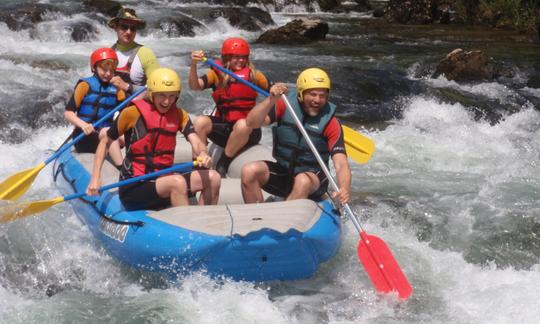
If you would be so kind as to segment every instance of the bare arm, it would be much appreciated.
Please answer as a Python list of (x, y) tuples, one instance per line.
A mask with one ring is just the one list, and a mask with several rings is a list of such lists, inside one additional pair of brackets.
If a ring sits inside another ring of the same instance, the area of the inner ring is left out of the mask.
[(192, 60), (190, 68), (189, 77), (189, 85), (190, 89), (194, 90), (199, 91), (204, 89), (204, 83), (202, 79), (198, 77), (197, 70), (197, 65), (198, 61), (201, 61), (204, 57), (204, 53), (202, 50), (192, 51)]
[(92, 124), (86, 122), (79, 118), (75, 112), (73, 111), (65, 111), (64, 114), (65, 119), (76, 127), (80, 128), (86, 135), (89, 135), (95, 131), (95, 130)]
[(270, 119), (268, 115), (271, 109), (279, 99), (281, 95), (287, 92), (287, 88), (285, 84), (281, 83), (276, 83), (271, 87), (269, 91), (270, 95), (251, 109), (246, 119), (247, 127), (255, 128), (259, 128), (264, 125), (268, 125), (270, 123)]
[(196, 133), (192, 133), (187, 136), (187, 139), (190, 143), (192, 145), (193, 151), (197, 157), (196, 158), (198, 165), (201, 166), (208, 168), (210, 167), (212, 163), (212, 158), (208, 155), (207, 151), (207, 147), (202, 141)]
[(101, 173), (102, 166), (106, 155), (112, 142), (112, 140), (108, 137), (106, 133), (104, 133), (104, 136), (101, 136), (94, 158), (91, 178), (86, 192), (88, 195), (95, 196), (99, 194), (100, 181)]
[(351, 179), (352, 177), (350, 167), (347, 158), (346, 154), (341, 153), (337, 153), (332, 156), (332, 158), (336, 172), (337, 180), (339, 188), (339, 192), (335, 193), (334, 197), (338, 199), (343, 204), (348, 203), (349, 199), (351, 183)]

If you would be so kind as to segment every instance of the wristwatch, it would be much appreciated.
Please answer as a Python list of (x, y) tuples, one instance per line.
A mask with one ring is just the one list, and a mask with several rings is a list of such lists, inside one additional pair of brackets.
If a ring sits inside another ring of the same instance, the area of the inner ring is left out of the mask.
[(127, 91), (129, 93), (133, 93), (133, 85), (130, 83), (129, 83)]

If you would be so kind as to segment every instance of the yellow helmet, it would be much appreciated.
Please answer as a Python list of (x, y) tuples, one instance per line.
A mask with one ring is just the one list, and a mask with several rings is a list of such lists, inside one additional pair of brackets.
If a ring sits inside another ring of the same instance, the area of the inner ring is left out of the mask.
[(299, 99), (302, 103), (303, 99), (303, 93), (305, 90), (319, 88), (324, 88), (330, 90), (331, 86), (330, 79), (328, 75), (324, 70), (317, 68), (308, 68), (300, 73), (297, 80), (296, 85)]
[(173, 70), (169, 68), (158, 68), (152, 72), (150, 76), (147, 81), (147, 86), (150, 96), (154, 93), (167, 92), (181, 92), (181, 81), (179, 75)]

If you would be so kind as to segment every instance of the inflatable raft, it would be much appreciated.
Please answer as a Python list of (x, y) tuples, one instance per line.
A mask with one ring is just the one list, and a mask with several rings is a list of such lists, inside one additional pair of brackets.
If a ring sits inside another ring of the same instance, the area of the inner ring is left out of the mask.
[[(324, 200), (317, 203), (310, 200), (274, 201), (267, 195), (269, 202), (254, 204), (243, 204), (238, 176), (242, 165), (247, 161), (271, 157), (266, 147), (258, 145), (247, 150), (234, 160), (230, 167), (228, 177), (222, 180), (219, 205), (213, 206), (190, 206), (170, 208), (158, 211), (126, 211), (121, 204), (116, 190), (107, 191), (96, 197), (85, 197), (69, 201), (79, 218), (114, 257), (131, 266), (146, 271), (165, 273), (173, 278), (194, 271), (204, 271), (213, 276), (225, 276), (237, 280), (260, 281), (300, 279), (312, 276), (322, 262), (329, 260), (337, 253), (341, 240), (341, 225), (339, 216), (330, 200)], [(93, 159), (93, 154), (82, 154), (66, 151), (58, 159), (53, 172), (55, 182), (64, 195), (85, 191), (90, 178)], [(118, 171), (105, 160), (102, 175), (103, 185), (118, 181)], [(183, 148), (184, 152), (176, 155), (177, 163), (189, 160), (190, 149)]]

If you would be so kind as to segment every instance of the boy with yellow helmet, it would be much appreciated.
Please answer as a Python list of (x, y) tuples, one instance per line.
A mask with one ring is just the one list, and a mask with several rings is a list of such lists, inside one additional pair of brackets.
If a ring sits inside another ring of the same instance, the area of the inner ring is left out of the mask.
[[(304, 198), (319, 200), (326, 191), (328, 182), (316, 159), (296, 125), (292, 116), (280, 96), (288, 91), (285, 84), (277, 83), (270, 88), (270, 96), (253, 108), (247, 118), (247, 124), (253, 128), (276, 123), (273, 129), (273, 155), (277, 162), (265, 161), (256, 161), (244, 165), (241, 175), (243, 196), (246, 203), (263, 202), (262, 189), (274, 195), (285, 197), (289, 200)], [(346, 154), (342, 129), (341, 125), (335, 116), (335, 106), (328, 101), (331, 84), (328, 74), (320, 68), (309, 68), (299, 74), (296, 84), (297, 91), (289, 94), (287, 98), (321, 156), (327, 166), (331, 157), (333, 161), (340, 190), (334, 195), (342, 203), (348, 203), (351, 181), (351, 173)]]
[[(105, 154), (111, 142), (125, 134), (126, 148), (126, 155), (122, 165), (120, 180), (139, 176), (173, 166), (177, 132), (182, 132), (184, 136), (191, 144), (199, 165), (207, 168), (211, 166), (211, 159), (207, 152), (206, 146), (194, 131), (191, 121), (186, 111), (175, 106), (181, 90), (181, 81), (176, 72), (167, 68), (158, 68), (150, 76), (147, 82), (148, 92), (148, 98), (140, 100), (133, 100), (133, 105), (125, 108), (100, 142), (95, 156), (92, 176), (86, 192), (90, 195), (98, 195), (99, 179)], [(201, 190), (199, 204), (217, 204), (221, 177), (215, 170), (197, 170), (190, 173), (179, 175), (166, 175), (153, 180), (140, 182), (120, 187), (119, 192), (120, 199), (127, 210), (152, 209), (159, 209), (170, 206), (188, 205), (188, 195)]]

